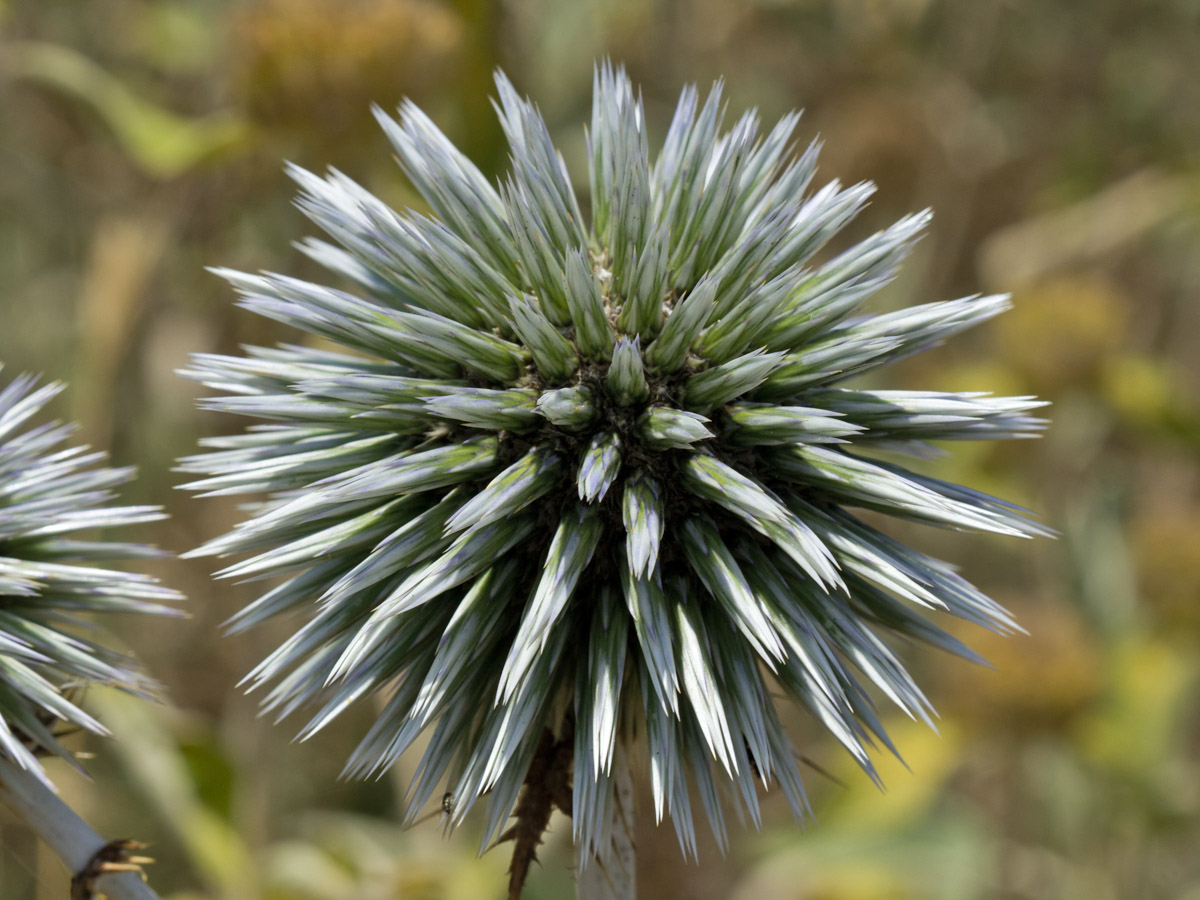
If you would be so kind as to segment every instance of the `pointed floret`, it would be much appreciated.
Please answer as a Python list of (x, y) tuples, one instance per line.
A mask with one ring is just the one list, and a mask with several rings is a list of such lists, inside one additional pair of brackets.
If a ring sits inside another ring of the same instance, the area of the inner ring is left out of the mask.
[(507, 521), (497, 522), (464, 532), (435, 560), (419, 568), (406, 578), (379, 603), (339, 656), (328, 677), (329, 682), (342, 678), (365, 662), (384, 643), (398, 616), (428, 603), (459, 585), (476, 577), (488, 569), (534, 530), (534, 520), (527, 514)]
[(461, 388), (450, 393), (428, 398), (424, 403), (426, 411), (433, 417), (466, 423), (474, 427), (498, 431), (508, 430), (519, 433), (531, 430), (538, 421), (535, 409), (537, 393), (527, 389), (497, 390), (481, 388)]
[(595, 435), (583, 454), (577, 477), (577, 486), (579, 498), (588, 503), (595, 503), (602, 500), (618, 476), (622, 462), (620, 438), (615, 434), (602, 432)]
[(797, 269), (788, 269), (751, 291), (731, 310), (705, 328), (698, 345), (698, 354), (713, 363), (726, 362), (753, 349), (763, 346), (766, 342), (761, 339), (789, 302), (799, 274)]
[(688, 457), (681, 467), (681, 484), (689, 491), (721, 506), (773, 541), (800, 565), (817, 584), (836, 589), (843, 586), (833, 556), (816, 535), (775, 497), (753, 480), (724, 463), (710, 456), (695, 454)]
[(723, 702), (723, 693), (712, 670), (712, 654), (704, 622), (695, 603), (680, 602), (675, 607), (675, 627), (679, 638), (678, 653), (680, 677), (683, 693), (690, 702), (698, 726), (703, 735), (710, 754), (718, 759), (730, 775), (736, 768), (733, 743)]
[(802, 368), (785, 367), (780, 369), (778, 376), (804, 375), (792, 379), (789, 385), (768, 384), (772, 392), (763, 399), (776, 399), (794, 395), (801, 387), (812, 384), (831, 384), (935, 346), (951, 336), (990, 319), (1012, 306), (1008, 295), (992, 295), (926, 304), (844, 323), (824, 333), (822, 339), (800, 350), (788, 362), (802, 364)]
[(782, 477), (803, 483), (824, 494), (896, 516), (962, 529), (986, 531), (1022, 537), (1046, 533), (1045, 529), (994, 503), (984, 496), (955, 496), (935, 490), (920, 481), (918, 476), (864, 460), (846, 453), (812, 445), (804, 445), (771, 451), (771, 463)]
[(712, 438), (714, 434), (704, 425), (710, 420), (698, 414), (662, 406), (648, 408), (637, 420), (638, 434), (646, 446), (656, 450), (679, 449), (690, 449), (694, 443)]
[(498, 270), (469, 242), (442, 223), (412, 212), (401, 217), (381, 200), (335, 169), (323, 179), (292, 164), (286, 169), (303, 189), (296, 206), (346, 249), (342, 250), (312, 239), (301, 244), (300, 249), (321, 264), (363, 285), (384, 304), (396, 308), (412, 306), (429, 310), (472, 326), (502, 327), (503, 307), (498, 300), (518, 290), (514, 279)]
[(681, 534), (683, 551), (692, 569), (711, 596), (715, 599), (738, 629), (742, 632), (766, 663), (774, 670), (776, 662), (786, 656), (778, 635), (763, 612), (760, 601), (747, 583), (743, 574), (727, 548), (715, 524), (706, 516), (694, 516), (684, 523)]
[(623, 523), (626, 531), (626, 545), (630, 568), (634, 576), (640, 578), (655, 570), (665, 524), (664, 494), (662, 486), (656, 479), (642, 471), (638, 471), (625, 482), (622, 506)]
[(717, 289), (717, 281), (706, 274), (671, 310), (657, 339), (651, 343), (646, 352), (646, 362), (654, 369), (668, 373), (678, 371), (684, 364), (691, 348), (698, 338), (712, 309), (713, 299)]
[(450, 319), (427, 312), (421, 313), (392, 313), (401, 329), (405, 330), (416, 340), (433, 348), (438, 352), (489, 379), (503, 384), (515, 382), (524, 372), (524, 353), (521, 347), (503, 339), (462, 325)]
[(756, 350), (718, 366), (706, 370), (690, 377), (685, 385), (683, 401), (684, 405), (694, 411), (705, 412), (734, 400), (758, 387), (786, 359), (786, 354)]
[(841, 443), (846, 438), (867, 430), (865, 426), (854, 424), (841, 417), (843, 413), (809, 407), (785, 406), (746, 402), (729, 405), (724, 411), (728, 430), (725, 435), (730, 442), (738, 446), (756, 446), (801, 443)]
[(547, 553), (541, 577), (524, 613), (502, 673), (498, 701), (506, 704), (518, 689), (538, 654), (544, 649), (554, 624), (562, 615), (597, 547), (602, 533), (602, 522), (596, 507), (581, 503), (564, 511)]
[(550, 491), (559, 483), (563, 465), (562, 457), (547, 447), (535, 447), (519, 460), (499, 474), (482, 490), (453, 515), (446, 523), (446, 533), (452, 533), (469, 528), (476, 528), (515, 514)]
[(931, 219), (930, 210), (901, 218), (888, 228), (866, 239), (823, 265), (795, 285), (789, 296), (787, 309), (762, 332), (769, 348), (791, 350), (799, 347), (815, 333), (825, 331), (851, 313), (867, 297), (888, 283)]
[(326, 479), (311, 486), (309, 491), (261, 515), (256, 522), (261, 528), (270, 523), (277, 524), (295, 515), (308, 516), (319, 510), (337, 508), (348, 502), (449, 487), (489, 473), (498, 468), (498, 443), (496, 437), (469, 438), (460, 444), (434, 447), (428, 450), (402, 453), (353, 469), (342, 476)]
[(634, 252), (626, 279), (618, 285), (624, 298), (617, 321), (617, 328), (625, 334), (636, 335), (649, 339), (658, 333), (663, 319), (663, 305), (668, 287), (668, 259), (669, 233), (665, 226), (660, 225), (649, 234), (645, 246)]
[(589, 742), (592, 750), (591, 761), (594, 772), (609, 774), (615, 749), (620, 715), (620, 704), (628, 639), (628, 618), (619, 606), (620, 600), (610, 591), (602, 591), (596, 602), (590, 626), (589, 643), (586, 668), (581, 671), (582, 696), (591, 695), (589, 705), (590, 719), (583, 719), (583, 729), (589, 732)]
[(540, 298), (544, 314), (553, 325), (563, 326), (569, 324), (569, 312), (564, 289), (565, 274), (563, 252), (555, 246), (538, 209), (538, 202), (525, 187), (510, 179), (501, 192), (512, 228), (512, 234), (519, 257), (523, 277), (522, 284)]
[(1011, 397), (995, 397), (985, 392), (946, 393), (929, 391), (848, 390), (832, 388), (810, 392), (806, 395), (814, 402), (822, 403), (865, 430), (864, 439), (968, 440), (1035, 437), (1045, 427), (1046, 420), (1024, 414), (1048, 404), (1029, 396)]
[(632, 340), (623, 337), (616, 343), (606, 381), (608, 392), (618, 406), (628, 406), (645, 400), (648, 395), (648, 388), (640, 350), (640, 339), (635, 336)]
[(632, 87), (622, 68), (615, 69), (606, 62), (597, 67), (594, 78), (592, 120), (588, 138), (590, 161), (589, 173), (592, 201), (592, 223), (596, 235), (611, 254), (611, 267), (616, 284), (625, 284), (633, 267), (636, 254), (644, 249), (651, 222), (648, 151), (643, 110), (640, 98), (635, 100)]
[(594, 422), (597, 414), (594, 394), (591, 389), (581, 386), (573, 386), (547, 391), (539, 396), (535, 406), (536, 412), (544, 417), (556, 426), (572, 432), (582, 431)]
[(518, 183), (537, 200), (538, 218), (543, 222), (555, 245), (563, 250), (587, 241), (582, 224), (583, 220), (572, 184), (561, 156), (554, 147), (544, 120), (530, 99), (520, 97), (506, 76), (497, 70), (495, 81), (500, 100), (497, 110), (512, 150), (513, 174)]
[[(364, 591), (384, 580), (441, 552), (451, 543), (451, 539), (445, 536), (445, 526), (450, 516), (462, 506), (468, 495), (465, 488), (456, 488), (445, 495), (439, 502), (410, 518), (407, 522), (380, 541), (365, 558), (334, 581), (320, 596), (320, 602), (326, 605), (336, 603), (353, 594)], [(405, 498), (410, 500), (422, 498)]]
[(646, 675), (663, 709), (678, 715), (679, 680), (677, 675), (673, 649), (676, 644), (672, 606), (663, 590), (658, 572), (655, 568), (645, 577), (637, 575), (633, 570), (631, 561), (627, 561), (622, 582), (627, 607), (633, 621), (646, 666)]
[(377, 107), (373, 112), (392, 144), (406, 173), (431, 208), (463, 238), (474, 239), (490, 263), (511, 277), (516, 277), (515, 256), (500, 196), (475, 165), (462, 154), (415, 104), (406, 100), (400, 105), (400, 123), (396, 122)]
[(567, 253), (565, 269), (565, 290), (570, 316), (575, 328), (575, 339), (583, 355), (594, 360), (605, 360), (611, 358), (615, 339), (605, 309), (601, 286), (593, 269), (587, 250), (580, 248)]
[(534, 298), (526, 296), (521, 298), (510, 297), (509, 301), (514, 329), (528, 348), (541, 375), (551, 384), (557, 384), (566, 380), (576, 369), (578, 361), (572, 346), (558, 331), (546, 316)]
[(893, 352), (901, 343), (899, 338), (848, 334), (844, 337), (831, 337), (807, 347), (802, 351), (786, 354), (781, 364), (772, 371), (752, 395), (754, 400), (774, 403), (791, 400), (813, 386), (833, 383), (851, 375)]

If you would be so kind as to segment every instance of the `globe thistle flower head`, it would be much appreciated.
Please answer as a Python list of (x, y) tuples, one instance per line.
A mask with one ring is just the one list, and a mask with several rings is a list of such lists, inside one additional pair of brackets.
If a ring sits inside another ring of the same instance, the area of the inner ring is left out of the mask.
[(146, 545), (87, 539), (86, 534), (96, 529), (156, 521), (165, 517), (158, 506), (111, 507), (114, 488), (132, 479), (132, 468), (103, 468), (104, 452), (87, 452), (86, 446), (57, 449), (73, 432), (73, 426), (53, 422), (21, 430), (62, 388), (61, 383), (38, 386), (35, 377), (20, 376), (0, 388), (0, 756), (46, 779), (38, 756), (55, 755), (74, 761), (58, 739), (63, 728), (105, 733), (104, 725), (77, 705), (78, 695), (91, 684), (109, 685), (146, 697), (155, 686), (125, 655), (101, 643), (85, 614), (115, 612), (178, 615), (177, 609), (163, 605), (180, 597), (148, 576), (106, 568), (109, 560), (151, 558), (162, 554)]
[[(1025, 536), (1044, 532), (1008, 503), (877, 460), (876, 450), (924, 451), (929, 441), (1033, 436), (1041, 426), (1032, 398), (846, 388), (847, 379), (924, 349), (1007, 308), (1006, 296), (972, 297), (877, 315), (860, 314), (862, 303), (890, 279), (929, 217), (915, 214), (822, 263), (817, 252), (864, 207), (873, 187), (832, 183), (811, 192), (818, 145), (792, 153), (793, 114), (762, 135), (754, 113), (724, 130), (720, 84), (701, 104), (695, 89), (684, 90), (661, 152), (650, 157), (642, 104), (621, 69), (598, 67), (588, 140), (591, 207), (586, 216), (539, 113), (499, 74), (497, 110), (511, 148), (511, 172), (494, 187), (413, 104), (378, 119), (432, 215), (394, 211), (339, 171), (321, 177), (293, 167), (302, 209), (333, 241), (307, 240), (301, 250), (355, 287), (350, 292), (277, 275), (225, 272), (246, 308), (347, 348), (345, 353), (291, 345), (234, 356), (199, 355), (186, 375), (233, 395), (204, 401), (207, 407), (269, 420), (182, 463), (206, 494), (267, 493), (254, 515), (198, 553), (255, 553), (220, 573), (231, 578), (287, 577), (234, 617), (234, 631), (295, 611), (307, 618), (248, 678), (278, 715), (320, 703), (304, 737), (324, 727), (353, 702), (380, 693), (386, 701), (346, 768), (356, 776), (382, 773), (425, 731), (430, 738), (408, 796), (410, 822), (441, 786), (453, 796), (450, 825), (487, 798), (484, 847), (499, 837), (519, 798), (518, 827), (539, 790), (572, 816), (576, 842), (600, 852), (609, 842), (616, 746), (648, 766), (657, 817), (670, 814), (684, 848), (695, 853), (694, 798), (723, 841), (727, 806), (758, 821), (758, 784), (780, 787), (798, 818), (807, 810), (795, 754), (771, 695), (777, 690), (815, 715), (869, 772), (872, 741), (888, 742), (872, 705), (876, 692), (927, 722), (930, 706), (887, 642), (903, 636), (973, 659), (974, 654), (924, 616), (930, 609), (1005, 631), (1013, 620), (944, 563), (909, 549), (858, 517), (855, 508), (944, 527)], [(564, 746), (571, 751), (570, 791), (539, 782)]]

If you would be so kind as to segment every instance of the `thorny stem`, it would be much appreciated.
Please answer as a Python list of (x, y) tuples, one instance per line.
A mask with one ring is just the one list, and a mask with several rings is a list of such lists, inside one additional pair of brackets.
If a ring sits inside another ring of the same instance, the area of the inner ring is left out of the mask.
[(513, 814), (517, 822), (500, 837), (498, 844), (513, 839), (514, 847), (510, 869), (509, 900), (517, 900), (521, 897), (531, 864), (538, 861), (537, 851), (555, 805), (569, 817), (572, 813), (572, 797), (570, 784), (571, 760), (573, 744), (573, 724), (568, 722), (564, 735), (557, 739), (550, 729), (546, 728), (527, 772), (525, 783)]
[[(0, 801), (11, 807), (21, 818), (59, 857), (73, 875), (82, 872), (108, 843), (89, 826), (45, 783), (34, 774), (6, 760), (0, 759)], [(113, 900), (161, 900), (135, 871), (101, 875), (96, 882), (95, 891)]]
[(576, 846), (577, 900), (636, 900), (636, 878), (634, 828), (635, 804), (629, 760), (624, 748), (618, 742), (612, 762), (612, 774), (614, 789), (612, 840), (607, 852), (587, 860), (581, 859), (583, 843)]

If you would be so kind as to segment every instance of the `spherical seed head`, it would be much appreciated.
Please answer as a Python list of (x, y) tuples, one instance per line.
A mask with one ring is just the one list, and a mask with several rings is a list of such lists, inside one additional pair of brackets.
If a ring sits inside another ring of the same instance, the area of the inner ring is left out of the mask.
[(930, 346), (1005, 309), (1006, 297), (975, 297), (854, 319), (863, 301), (891, 277), (929, 216), (910, 216), (822, 264), (814, 255), (867, 201), (870, 185), (809, 190), (817, 152), (791, 153), (792, 114), (762, 137), (751, 113), (723, 132), (720, 84), (703, 103), (685, 89), (658, 159), (649, 158), (642, 107), (623, 71), (602, 64), (597, 70), (589, 142), (591, 210), (586, 218), (539, 113), (498, 74), (498, 112), (512, 149), (512, 170), (498, 190), (412, 104), (379, 120), (434, 217), (395, 212), (342, 174), (292, 173), (301, 186), (300, 208), (337, 242), (307, 241), (305, 252), (357, 287), (353, 293), (278, 276), (227, 273), (247, 308), (348, 347), (345, 355), (293, 346), (250, 350), (247, 357), (198, 356), (190, 377), (235, 394), (206, 405), (269, 420), (272, 425), (214, 443), (215, 451), (183, 462), (208, 494), (269, 493), (261, 512), (199, 553), (258, 553), (224, 570), (225, 577), (289, 576), (234, 618), (235, 629), (299, 609), (313, 610), (296, 634), (251, 673), (254, 686), (271, 685), (265, 706), (282, 713), (313, 702), (322, 704), (305, 735), (330, 723), (349, 703), (379, 691), (389, 698), (347, 767), (363, 776), (387, 768), (425, 730), (432, 735), (410, 796), (409, 818), (443, 789), (454, 795), (454, 824), (486, 795), (485, 846), (501, 832), (545, 730), (574, 736), (574, 834), (589, 847), (606, 847), (614, 745), (643, 734), (658, 816), (669, 810), (684, 848), (695, 849), (686, 772), (690, 772), (713, 828), (725, 839), (719, 784), (757, 820), (757, 781), (781, 788), (798, 818), (807, 809), (794, 752), (770, 697), (777, 690), (810, 709), (869, 772), (871, 735), (887, 740), (866, 698), (876, 688), (912, 715), (927, 718), (929, 704), (880, 636), (908, 636), (970, 658), (972, 653), (918, 612), (926, 606), (1000, 630), (1013, 626), (1007, 614), (942, 563), (904, 547), (846, 509), (857, 506), (934, 525), (1026, 536), (1043, 531), (1004, 502), (872, 459), (877, 448), (919, 450), (932, 440), (1030, 436), (1040, 427), (1031, 398), (843, 388), (850, 377)]
[(23, 428), (63, 388), (59, 383), (37, 387), (37, 378), (22, 375), (0, 387), (0, 756), (46, 779), (38, 756), (55, 755), (74, 761), (57, 739), (64, 731), (78, 729), (106, 734), (103, 724), (76, 705), (83, 691), (92, 684), (112, 686), (146, 696), (155, 686), (125, 655), (104, 645), (86, 614), (112, 612), (178, 614), (165, 604), (180, 596), (146, 576), (106, 568), (111, 559), (156, 557), (158, 552), (148, 546), (87, 539), (94, 529), (160, 520), (165, 517), (157, 506), (116, 507), (108, 505), (114, 488), (132, 479), (133, 470), (102, 467), (103, 453), (88, 453), (86, 447), (62, 448), (75, 429), (58, 422)]

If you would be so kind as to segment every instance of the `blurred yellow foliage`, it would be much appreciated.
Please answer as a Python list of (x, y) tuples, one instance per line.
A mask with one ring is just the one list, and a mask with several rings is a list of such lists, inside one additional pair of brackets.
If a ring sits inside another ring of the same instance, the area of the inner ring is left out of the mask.
[[(126, 766), (138, 773), (145, 797), (185, 846), (193, 865), (209, 888), (227, 900), (248, 900), (256, 895), (256, 866), (251, 848), (230, 822), (204, 803), (181, 754), (172, 728), (143, 700), (125, 694), (103, 693), (89, 699), (92, 705), (99, 709), (117, 739), (116, 744)], [(176, 712), (177, 722), (185, 717)]]
[(1200, 634), (1200, 505), (1181, 497), (1176, 505), (1157, 504), (1138, 513), (1129, 528), (1133, 551), (1138, 567), (1139, 586), (1144, 597), (1170, 624), (1184, 627), (1194, 634)]
[(1166, 762), (1172, 758), (1178, 737), (1188, 721), (1181, 713), (1200, 671), (1200, 662), (1191, 646), (1162, 639), (1131, 638), (1115, 648), (1106, 671), (1108, 686), (1105, 699), (1095, 712), (1080, 723), (1079, 736), (1082, 750), (1092, 760), (1117, 770), (1139, 782), (1152, 783), (1167, 775)]
[(914, 892), (911, 886), (890, 867), (859, 861), (850, 861), (835, 865), (830, 865), (815, 873), (809, 882), (790, 896), (804, 900), (913, 900), (920, 895)]
[(1014, 308), (998, 320), (994, 328), (999, 351), (1030, 385), (1036, 385), (1039, 391), (1051, 393), (1057, 388), (1077, 385), (1095, 378), (1104, 362), (1124, 345), (1128, 338), (1130, 303), (1111, 282), (1095, 274), (1055, 277), (1020, 291), (1014, 298)]
[(141, 54), (165, 71), (185, 73), (202, 73), (217, 60), (221, 44), (219, 31), (210, 15), (190, 2), (164, 2), (160, 1), (146, 8), (145, 12), (136, 22), (134, 38)]
[[(454, 59), (462, 39), (462, 25), (457, 15), (434, 0), (259, 0), (234, 12), (229, 21), (234, 90), (254, 120), (267, 126), (304, 129), (307, 139), (319, 134), (324, 140), (336, 143), (354, 130), (374, 132), (375, 126), (367, 111), (373, 102), (388, 108), (406, 94), (421, 96), (452, 74)], [(311, 131), (313, 122), (320, 122), (319, 132)]]
[(1177, 390), (1177, 376), (1167, 361), (1146, 355), (1133, 353), (1124, 353), (1107, 360), (1103, 368), (1100, 389), (1103, 396), (1122, 420), (1134, 426), (1145, 427), (1160, 424), (1168, 418), (1173, 410), (1183, 405)]
[(872, 759), (887, 793), (882, 797), (869, 789), (854, 763), (847, 757), (839, 759), (838, 770), (843, 779), (855, 785), (855, 789), (840, 792), (822, 814), (821, 829), (845, 830), (859, 835), (888, 830), (904, 823), (920, 820), (936, 799), (947, 780), (961, 761), (965, 735), (959, 724), (951, 719), (939, 721), (937, 732), (920, 722), (897, 716), (889, 716), (883, 721), (887, 732), (902, 754), (901, 759), (883, 750)]
[(1104, 660), (1096, 640), (1073, 609), (1048, 599), (1043, 603), (1020, 605), (1017, 619), (1028, 635), (1004, 636), (974, 628), (960, 636), (995, 667), (964, 667), (959, 659), (940, 657), (940, 708), (943, 713), (974, 731), (990, 734), (1024, 734), (1043, 729), (1057, 729), (1098, 697), (1103, 684)]

